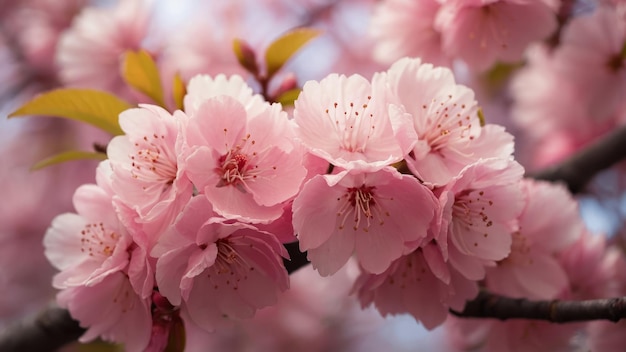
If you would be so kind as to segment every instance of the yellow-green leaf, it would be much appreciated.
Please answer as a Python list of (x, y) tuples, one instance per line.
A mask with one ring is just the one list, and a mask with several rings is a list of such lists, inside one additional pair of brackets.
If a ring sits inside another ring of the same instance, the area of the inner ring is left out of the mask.
[(69, 89), (57, 89), (38, 95), (9, 115), (9, 117), (40, 115), (51, 116), (72, 119), (88, 123), (114, 135), (118, 135), (123, 134), (118, 121), (118, 115), (123, 111), (132, 107), (130, 104), (112, 94), (96, 90), (67, 88)]
[(285, 107), (294, 105), (294, 102), (298, 97), (302, 89), (298, 88), (293, 88), (295, 89), (288, 90), (280, 95), (276, 98), (276, 102), (280, 103)]
[(322, 32), (318, 30), (310, 28), (298, 28), (287, 33), (280, 37), (270, 44), (265, 53), (265, 59), (268, 78), (272, 77), (298, 50), (312, 39), (318, 36)]
[(57, 154), (38, 162), (32, 166), (31, 170), (38, 170), (49, 166), (58, 164), (69, 161), (88, 159), (104, 160), (108, 157), (106, 154), (99, 152), (92, 152), (76, 150), (72, 150)]
[(256, 57), (254, 52), (247, 43), (239, 39), (235, 38), (233, 41), (233, 50), (241, 66), (254, 75), (258, 75), (258, 66), (256, 61)]
[(184, 105), (184, 97), (186, 94), (186, 87), (183, 80), (179, 73), (176, 73), (174, 77), (172, 94), (176, 108), (183, 111)]
[(163, 90), (160, 75), (157, 66), (152, 57), (147, 51), (143, 50), (131, 51), (126, 52), (122, 68), (122, 76), (127, 84), (151, 98), (157, 104), (165, 107)]

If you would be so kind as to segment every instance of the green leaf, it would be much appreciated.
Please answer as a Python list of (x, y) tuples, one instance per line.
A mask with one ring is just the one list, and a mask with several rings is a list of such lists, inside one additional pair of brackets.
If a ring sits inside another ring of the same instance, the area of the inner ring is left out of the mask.
[(165, 108), (164, 95), (160, 75), (157, 66), (152, 57), (147, 51), (143, 50), (137, 51), (129, 51), (125, 53), (122, 69), (122, 76), (127, 84), (146, 95), (159, 105)]
[(30, 168), (32, 171), (39, 170), (49, 166), (58, 164), (69, 161), (88, 159), (103, 160), (107, 158), (106, 154), (99, 152), (92, 152), (75, 150), (71, 150), (57, 154), (38, 162)]
[(235, 38), (233, 41), (233, 50), (241, 66), (245, 68), (249, 72), (256, 76), (259, 72), (255, 54), (251, 47), (245, 42), (239, 39)]
[(112, 94), (101, 91), (86, 89), (77, 89), (69, 88), (67, 89), (57, 89), (38, 95), (9, 115), (10, 118), (20, 116), (39, 115), (52, 116), (77, 120), (91, 124), (101, 129), (114, 135), (119, 135), (123, 134), (118, 121), (118, 115), (123, 111), (132, 107), (130, 104)]
[(278, 38), (270, 44), (265, 53), (265, 59), (268, 79), (272, 77), (298, 50), (312, 39), (318, 36), (322, 32), (318, 30), (310, 28), (299, 28), (291, 31)]
[(298, 88), (293, 88), (295, 89), (288, 90), (279, 95), (276, 99), (276, 103), (277, 102), (281, 103), (284, 107), (289, 106), (293, 106), (295, 101), (298, 97), (302, 89)]
[(176, 109), (183, 110), (184, 106), (184, 97), (186, 94), (186, 87), (183, 80), (179, 73), (176, 73), (174, 77), (173, 84), (173, 88), (172, 92), (175, 105)]

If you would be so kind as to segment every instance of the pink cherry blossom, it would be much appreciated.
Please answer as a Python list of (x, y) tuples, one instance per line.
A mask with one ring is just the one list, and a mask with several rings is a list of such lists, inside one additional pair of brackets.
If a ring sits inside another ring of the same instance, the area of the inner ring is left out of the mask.
[[(622, 320), (616, 323), (605, 321), (594, 321), (587, 324), (587, 346), (592, 351), (604, 351), (619, 350), (626, 342), (626, 338), (623, 333), (626, 326), (626, 322)], [(605, 297), (618, 297), (626, 295), (626, 259), (621, 249), (611, 248), (607, 254), (603, 259), (603, 267), (608, 269), (609, 276), (606, 285)]]
[(244, 105), (231, 96), (222, 95), (206, 100), (191, 117), (185, 133), (186, 151), (183, 169), (199, 191), (210, 200), (214, 210), (222, 216), (256, 222), (267, 222), (277, 219), (283, 212), (284, 204), (296, 195), (306, 174), (306, 170), (302, 164), (303, 150), (293, 143), (293, 126), (279, 106), (266, 104), (259, 109), (253, 108), (248, 111)]
[(417, 242), (426, 237), (426, 232), (434, 215), (437, 204), (431, 192), (411, 176), (400, 174), (392, 168), (386, 168), (374, 173), (349, 173), (345, 171), (336, 175), (319, 175), (307, 182), (293, 204), (293, 223), (302, 251), (308, 250), (308, 258), (322, 276), (328, 276), (340, 269), (354, 252), (361, 266), (368, 272), (379, 274), (386, 270), (392, 261), (400, 257), (405, 251), (405, 245), (409, 242)]
[(373, 303), (382, 315), (408, 313), (430, 330), (442, 324), (445, 320), (450, 308), (461, 311), (466, 301), (475, 297), (478, 293), (478, 285), (463, 276), (453, 268), (449, 268), (449, 281), (446, 283), (442, 281), (434, 274), (421, 249), (419, 249), (410, 254), (403, 256), (397, 260), (384, 272), (379, 275), (364, 273), (360, 276), (354, 288), (363, 307)]
[(435, 27), (436, 16), (441, 6), (440, 1), (432, 0), (415, 1), (411, 0), (386, 0), (380, 2), (372, 16), (370, 32), (375, 41), (374, 57), (379, 61), (389, 64), (405, 56), (414, 57), (419, 57), (425, 62), (440, 66), (451, 66), (451, 58), (442, 52), (441, 33)]
[(347, 76), (332, 74), (319, 81), (308, 81), (295, 103), (294, 120), (298, 125), (297, 136), (311, 153), (325, 159), (332, 164), (347, 169), (355, 169), (367, 171), (374, 171), (401, 160), (410, 147), (412, 135), (408, 131), (408, 121), (405, 115), (395, 109), (388, 109), (385, 91), (384, 81), (375, 79), (373, 85), (360, 75)]
[(139, 0), (121, 0), (116, 6), (109, 8), (86, 7), (76, 18), (71, 28), (62, 35), (57, 52), (57, 60), (61, 79), (66, 85), (71, 86), (100, 89), (119, 94), (129, 99), (136, 100), (142, 99), (137, 93), (131, 90), (121, 77), (121, 55), (128, 50), (137, 50), (145, 47), (144, 42), (148, 35), (150, 23), (149, 1)]
[(546, 352), (566, 352), (574, 350), (572, 339), (581, 328), (582, 323), (574, 323), (560, 324), (541, 321), (517, 319), (518, 320), (497, 321), (490, 319), (475, 319), (450, 317), (446, 323), (447, 332), (451, 343), (458, 351), (466, 351), (475, 349), (479, 347), (481, 352), (525, 352), (529, 351)]
[(182, 112), (178, 111), (172, 115), (160, 107), (149, 105), (142, 105), (138, 108), (127, 110), (120, 114), (119, 123), (126, 134), (112, 139), (108, 146), (107, 151), (113, 173), (111, 186), (119, 202), (136, 212), (136, 219), (128, 220), (149, 227), (145, 229), (153, 237), (168, 226), (182, 209), (191, 196), (193, 187), (190, 181), (183, 176), (178, 164), (180, 149), (179, 124), (184, 124), (187, 118)]
[(517, 163), (509, 159), (494, 159), (481, 160), (467, 167), (445, 187), (439, 198), (443, 209), (441, 214), (439, 235), (434, 238), (441, 248), (447, 250), (442, 252), (443, 258), (447, 258), (452, 266), (468, 279), (479, 280), (485, 278), (485, 266), (494, 266), (496, 261), (506, 258), (510, 253), (512, 241), (511, 234), (518, 230), (518, 217), (523, 209), (525, 201), (520, 182), (524, 169)]
[(457, 175), (466, 166), (480, 159), (494, 157), (507, 158), (513, 153), (513, 137), (498, 125), (487, 125), (483, 127), (478, 115), (478, 110), (473, 91), (466, 87), (455, 83), (453, 73), (448, 69), (425, 64), (418, 59), (404, 58), (393, 64), (386, 74), (392, 101), (411, 116), (418, 140), (406, 160), (410, 170), (427, 184), (444, 185)]
[(198, 196), (193, 198), (173, 228), (163, 236), (162, 240), (154, 249), (152, 254), (158, 257), (156, 277), (160, 291), (173, 305), (181, 305), (196, 325), (208, 331), (213, 331), (216, 327), (229, 324), (229, 319), (251, 318), (256, 310), (276, 303), (277, 293), (286, 290), (289, 286), (287, 273), (283, 265), (281, 256), (287, 256), (287, 252), (273, 235), (258, 230), (252, 226), (241, 223), (224, 223), (222, 218), (214, 217), (209, 201), (204, 197)]
[(192, 77), (187, 86), (187, 93), (184, 98), (184, 109), (186, 114), (190, 116), (195, 115), (200, 106), (208, 99), (217, 97), (222, 95), (226, 95), (236, 99), (239, 103), (243, 105), (248, 113), (254, 116), (264, 113), (267, 108), (267, 103), (263, 101), (262, 96), (254, 93), (251, 87), (238, 75), (233, 75), (228, 77), (223, 74), (219, 74), (215, 77), (203, 74)]
[[(212, 3), (204, 2), (185, 7), (184, 22), (175, 24), (175, 30), (171, 32), (164, 45), (163, 56), (159, 63), (168, 84), (175, 73), (179, 73), (185, 82), (196, 75), (201, 74), (217, 75), (222, 74), (247, 76), (247, 72), (238, 62), (232, 47), (232, 43), (235, 38), (248, 38), (247, 33), (242, 33), (241, 26), (245, 24), (241, 15), (243, 4), (239, 1), (224, 3)], [(216, 7), (223, 7), (226, 9), (216, 9)], [(213, 7), (209, 9), (205, 7)]]
[(622, 255), (618, 249), (613, 247), (608, 247), (606, 237), (601, 235), (594, 235), (586, 230), (581, 237), (574, 243), (559, 254), (559, 260), (568, 275), (569, 286), (565, 291), (563, 296), (568, 299), (594, 299), (607, 297), (619, 294), (612, 285), (612, 280), (615, 276), (616, 261), (618, 261)]
[(125, 351), (136, 352), (144, 351), (150, 341), (152, 322), (149, 299), (143, 299), (135, 293), (126, 276), (121, 271), (108, 276), (98, 283), (92, 286), (80, 286), (68, 288), (60, 292), (57, 297), (58, 306), (68, 309), (73, 318), (79, 321), (81, 326), (88, 329), (79, 339), (80, 343), (92, 341), (99, 337), (106, 341), (121, 343), (125, 344)]
[(626, 17), (612, 6), (601, 6), (590, 15), (574, 18), (563, 31), (560, 45), (555, 53), (556, 67), (565, 76), (570, 77), (585, 94), (585, 103), (592, 115), (586, 118), (599, 122), (604, 120), (615, 118), (615, 113), (619, 108), (622, 112), (626, 107), (623, 98), (626, 93), (626, 58), (624, 52), (624, 44), (626, 40)]
[[(553, 9), (542, 0), (525, 1), (511, 0), (445, 0), (435, 20), (435, 28), (442, 33), (443, 51), (451, 57), (458, 57), (464, 61), (472, 68), (479, 70), (485, 70), (498, 61), (511, 62), (520, 61), (524, 50), (532, 42), (541, 40), (549, 36), (557, 27), (556, 15)], [(532, 20), (532, 26), (527, 25)]]
[(57, 216), (53, 221), (44, 238), (45, 253), (48, 260), (61, 272), (54, 276), (53, 285), (57, 288), (66, 288), (84, 285), (91, 286), (100, 282), (108, 276), (125, 269), (129, 262), (128, 250), (132, 243), (132, 239), (118, 218), (112, 202), (113, 195), (107, 191), (106, 178), (105, 172), (107, 165), (102, 165), (99, 169), (99, 183), (103, 184), (105, 188), (90, 184), (81, 186), (76, 190), (73, 200), (77, 213), (67, 213)]
[(564, 186), (543, 182), (527, 180), (523, 183), (527, 199), (527, 204), (519, 219), (519, 231), (513, 233), (513, 240), (509, 256), (498, 263), (497, 267), (488, 270), (487, 277), (487, 286), (491, 292), (497, 293), (512, 297), (523, 297), (533, 299), (554, 299), (568, 287), (568, 276), (555, 255), (572, 244), (581, 236), (585, 228), (579, 214), (577, 204)]

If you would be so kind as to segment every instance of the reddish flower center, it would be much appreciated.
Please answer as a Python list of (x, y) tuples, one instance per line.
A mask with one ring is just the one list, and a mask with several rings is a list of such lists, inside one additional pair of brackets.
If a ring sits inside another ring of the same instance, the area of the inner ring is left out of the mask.
[[(341, 218), (338, 229), (343, 230), (348, 219), (352, 215), (354, 223), (352, 227), (354, 231), (358, 230), (362, 225), (363, 232), (368, 232), (372, 224), (374, 218), (378, 219), (379, 225), (383, 225), (385, 221), (384, 218), (390, 216), (388, 212), (384, 210), (378, 201), (374, 191), (377, 187), (363, 185), (359, 187), (351, 187), (347, 188), (343, 196), (336, 199), (341, 203), (337, 212), (337, 216)], [(362, 220), (365, 223), (361, 224)]]

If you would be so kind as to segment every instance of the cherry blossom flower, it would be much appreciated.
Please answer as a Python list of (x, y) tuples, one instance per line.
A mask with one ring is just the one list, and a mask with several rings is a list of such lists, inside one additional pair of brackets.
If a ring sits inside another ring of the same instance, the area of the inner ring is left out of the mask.
[(284, 204), (296, 195), (306, 174), (306, 170), (302, 164), (303, 150), (293, 143), (293, 126), (278, 104), (257, 105), (255, 100), (246, 106), (228, 94), (206, 99), (193, 114), (185, 131), (185, 143), (184, 170), (199, 191), (210, 200), (214, 210), (222, 216), (254, 222), (267, 222), (277, 219), (283, 212)]
[(387, 0), (380, 2), (372, 16), (370, 27), (370, 32), (375, 41), (374, 57), (379, 61), (389, 64), (405, 56), (414, 57), (420, 57), (424, 62), (428, 62), (438, 66), (451, 66), (451, 58), (442, 52), (441, 33), (435, 27), (436, 16), (441, 6), (440, 1), (432, 0), (415, 1), (411, 0)]
[(248, 113), (254, 116), (264, 113), (267, 108), (267, 104), (260, 95), (254, 94), (252, 88), (238, 75), (227, 76), (223, 74), (219, 74), (214, 77), (204, 74), (200, 74), (191, 78), (187, 86), (187, 93), (184, 98), (184, 109), (186, 114), (190, 116), (195, 115), (200, 106), (208, 99), (217, 97), (222, 95), (226, 95), (236, 99), (239, 103), (243, 105)]
[(143, 299), (135, 293), (126, 275), (121, 272), (115, 272), (93, 286), (78, 286), (65, 289), (58, 294), (57, 301), (60, 307), (67, 308), (74, 319), (78, 320), (81, 326), (88, 329), (79, 339), (80, 343), (92, 341), (99, 337), (106, 341), (124, 343), (126, 351), (144, 351), (150, 341), (152, 322), (149, 299)]
[(287, 252), (273, 235), (242, 223), (225, 223), (213, 213), (209, 202), (205, 197), (197, 196), (192, 199), (175, 225), (162, 238), (151, 254), (158, 257), (156, 279), (161, 293), (174, 305), (182, 305), (182, 308), (195, 324), (208, 331), (229, 323), (229, 319), (251, 318), (256, 310), (276, 303), (277, 293), (288, 288), (288, 274), (283, 266), (281, 256), (287, 256)]
[(86, 184), (76, 190), (73, 200), (77, 213), (67, 213), (57, 216), (53, 221), (44, 238), (45, 254), (49, 261), (60, 271), (53, 279), (53, 285), (57, 288), (65, 288), (85, 285), (92, 286), (100, 282), (108, 276), (125, 269), (129, 263), (129, 257), (128, 250), (132, 243), (132, 238), (119, 220), (112, 202), (112, 193), (108, 192), (107, 165), (102, 164), (99, 168), (97, 181), (99, 185)]
[(432, 270), (422, 250), (419, 249), (398, 259), (384, 272), (379, 275), (364, 273), (360, 276), (353, 290), (357, 293), (362, 306), (365, 307), (373, 303), (382, 315), (408, 313), (430, 330), (442, 324), (445, 320), (450, 308), (461, 311), (466, 301), (475, 297), (478, 293), (478, 285), (474, 282), (467, 279), (452, 267), (448, 267), (448, 282), (441, 281)]
[(450, 344), (462, 351), (472, 350), (478, 348), (484, 352), (524, 352), (528, 351), (547, 352), (565, 352), (574, 350), (572, 338), (581, 328), (581, 324), (577, 323), (560, 324), (543, 321), (517, 319), (504, 322), (491, 319), (477, 319), (450, 317), (446, 323), (447, 332), (450, 339)]
[(576, 17), (564, 28), (559, 47), (555, 53), (555, 67), (560, 70), (562, 75), (571, 79), (584, 91), (584, 102), (591, 114), (586, 118), (597, 122), (615, 118), (615, 113), (619, 108), (622, 112), (626, 107), (622, 99), (626, 93), (626, 55), (624, 51), (624, 43), (626, 43), (626, 17), (612, 6), (600, 6), (591, 15)]
[(59, 74), (63, 82), (69, 86), (91, 88), (109, 91), (135, 101), (143, 99), (135, 92), (131, 90), (121, 77), (120, 71), (122, 54), (129, 50), (137, 50), (145, 47), (144, 42), (149, 33), (150, 21), (149, 1), (139, 0), (121, 0), (116, 6), (109, 8), (86, 7), (76, 18), (70, 29), (63, 34), (60, 40), (56, 58), (59, 68)]
[(390, 91), (392, 103), (410, 114), (418, 140), (406, 160), (410, 170), (427, 184), (444, 185), (457, 175), (466, 166), (480, 159), (494, 157), (507, 158), (513, 153), (513, 137), (498, 125), (486, 125), (482, 127), (473, 91), (466, 87), (455, 83), (453, 73), (448, 69), (425, 64), (418, 59), (404, 58), (393, 64), (387, 72), (386, 77)]
[[(435, 28), (442, 33), (442, 43), (444, 52), (450, 56), (460, 58), (472, 68), (479, 70), (485, 70), (498, 61), (511, 62), (520, 61), (524, 50), (532, 42), (547, 38), (557, 27), (556, 15), (553, 8), (542, 0), (530, 1), (502, 0), (445, 0), (435, 20)], [(532, 27), (526, 24), (532, 19)]]
[(126, 135), (114, 137), (108, 145), (107, 152), (113, 172), (111, 186), (120, 203), (136, 212), (136, 219), (128, 220), (141, 224), (154, 241), (156, 236), (170, 224), (191, 197), (193, 186), (189, 180), (183, 176), (178, 164), (180, 151), (179, 124), (184, 124), (187, 118), (184, 113), (178, 111), (171, 115), (162, 108), (151, 105), (142, 105), (138, 108), (127, 110), (120, 114), (119, 122)]
[(340, 269), (354, 252), (361, 266), (369, 273), (381, 273), (387, 269), (393, 260), (397, 259), (405, 252), (406, 244), (410, 242), (418, 242), (426, 237), (426, 232), (434, 215), (437, 205), (434, 197), (428, 189), (411, 176), (400, 174), (392, 168), (386, 168), (373, 173), (350, 173), (346, 171), (336, 175), (319, 175), (307, 182), (293, 204), (293, 225), (298, 237), (301, 251), (308, 250), (308, 258), (322, 276), (328, 276)]
[(569, 286), (567, 275), (555, 255), (572, 244), (581, 236), (585, 228), (578, 212), (577, 204), (563, 185), (555, 185), (545, 182), (527, 180), (523, 183), (528, 203), (519, 219), (519, 231), (513, 233), (513, 240), (509, 256), (498, 263), (497, 267), (488, 269), (486, 280), (490, 291), (512, 297), (523, 297), (533, 299), (554, 299)]
[(494, 158), (481, 160), (467, 167), (442, 190), (439, 197), (442, 209), (441, 214), (439, 234), (432, 239), (437, 242), (442, 251), (442, 257), (450, 262), (453, 267), (470, 280), (484, 279), (486, 266), (494, 266), (496, 261), (506, 258), (510, 253), (512, 241), (511, 234), (518, 230), (518, 218), (524, 207), (525, 201), (520, 182), (524, 171), (522, 166), (510, 159), (498, 159)]
[(311, 153), (325, 159), (331, 164), (347, 169), (374, 171), (401, 160), (411, 146), (412, 136), (408, 130), (408, 121), (405, 115), (396, 109), (388, 109), (385, 91), (384, 81), (375, 78), (373, 85), (360, 75), (347, 76), (332, 74), (319, 81), (308, 81), (304, 86), (301, 94), (295, 102), (294, 119), (298, 125), (297, 136)]

